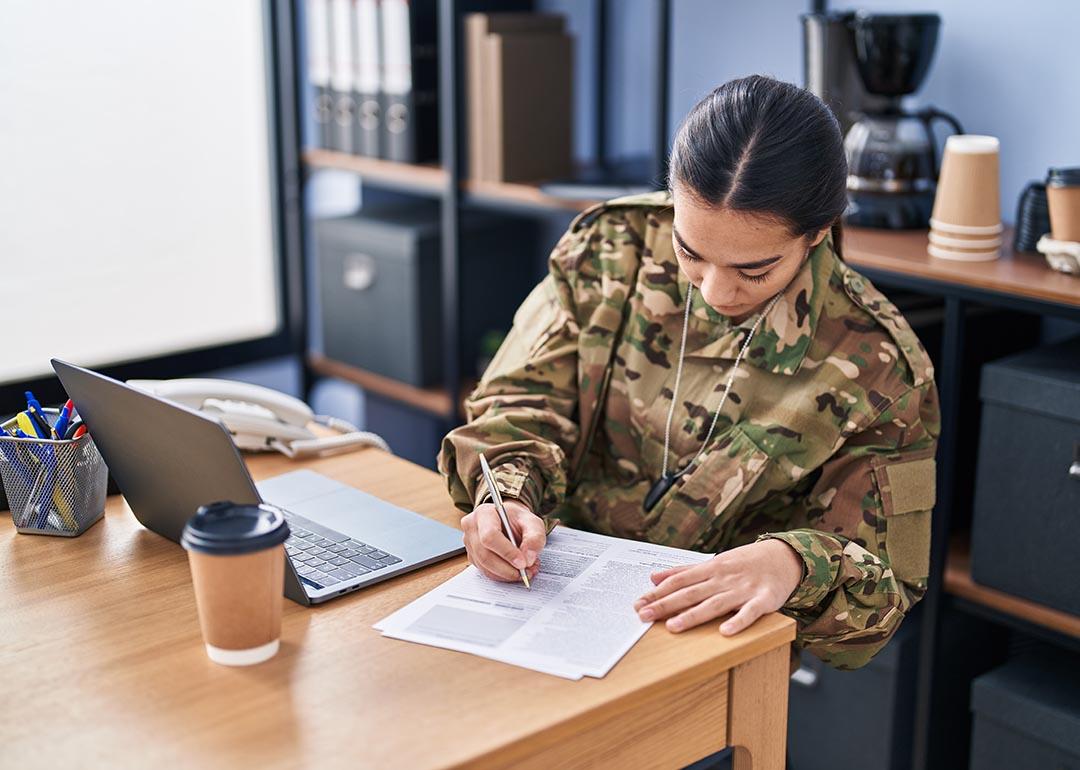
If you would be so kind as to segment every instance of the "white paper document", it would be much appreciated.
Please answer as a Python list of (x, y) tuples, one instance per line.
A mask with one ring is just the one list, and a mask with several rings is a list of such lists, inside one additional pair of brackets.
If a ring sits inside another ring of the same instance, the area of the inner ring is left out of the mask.
[(650, 574), (673, 566), (702, 562), (712, 555), (600, 535), (559, 526), (549, 534), (531, 590), (518, 583), (502, 583), (489, 579), (472, 566), (373, 626), (388, 637), (470, 653), (574, 680), (584, 676), (603, 677), (652, 625), (640, 621), (632, 603), (651, 588)]

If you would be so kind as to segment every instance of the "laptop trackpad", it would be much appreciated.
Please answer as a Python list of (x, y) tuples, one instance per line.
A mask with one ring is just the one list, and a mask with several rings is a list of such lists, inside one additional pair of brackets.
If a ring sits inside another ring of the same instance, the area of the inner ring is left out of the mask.
[(452, 551), (461, 548), (461, 533), (457, 530), (316, 473), (303, 470), (264, 480), (257, 485), (266, 500), (317, 523), (408, 560), (430, 558), (433, 554)]

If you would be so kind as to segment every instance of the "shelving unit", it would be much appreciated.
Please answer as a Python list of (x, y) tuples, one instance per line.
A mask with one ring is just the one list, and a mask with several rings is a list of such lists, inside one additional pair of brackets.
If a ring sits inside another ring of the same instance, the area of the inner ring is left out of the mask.
[(440, 166), (429, 164), (408, 164), (320, 149), (308, 149), (301, 155), (308, 170), (331, 169), (353, 172), (363, 179), (389, 189), (439, 197), (446, 185), (448, 176)]
[(449, 420), (454, 417), (453, 401), (448, 390), (440, 386), (421, 388), (313, 353), (307, 357), (307, 365), (318, 375), (340, 379), (355, 384), (364, 389), (385, 397), (395, 399), (426, 413)]
[(1004, 616), (1021, 624), (1024, 629), (1035, 626), (1070, 638), (1080, 647), (1080, 617), (1022, 599), (977, 583), (972, 579), (970, 544), (967, 536), (959, 535), (953, 537), (948, 553), (943, 576), (943, 589), (949, 594)]
[[(399, 401), (420, 411), (441, 419), (464, 421), (464, 400), (459, 401), (455, 410), (449, 390), (441, 386), (421, 388), (391, 378), (331, 359), (316, 353), (310, 353), (305, 364), (315, 373), (322, 376), (331, 377), (355, 384), (372, 393)], [(477, 380), (473, 378), (466, 378), (460, 384), (458, 391), (463, 396), (475, 387)]]
[[(375, 158), (365, 158), (331, 150), (305, 150), (303, 161), (310, 171), (331, 169), (355, 174), (367, 183), (386, 189), (442, 198), (448, 175), (440, 166), (429, 164), (396, 163)], [(540, 184), (511, 183), (507, 181), (474, 181), (466, 178), (461, 184), (461, 190), (469, 203), (510, 210), (533, 211), (549, 210), (575, 212), (583, 211), (599, 201), (556, 198), (540, 189)]]
[[(303, 152), (303, 160), (309, 170), (330, 169), (355, 173), (362, 181), (387, 189), (441, 198), (449, 176), (441, 167), (429, 164), (407, 164), (319, 149), (312, 149)], [(534, 211), (538, 210), (581, 211), (600, 201), (565, 199), (549, 195), (542, 190), (540, 183), (533, 184), (464, 180), (460, 186), (467, 202), (494, 208)]]
[(525, 210), (553, 210), (582, 211), (599, 202), (590, 200), (563, 199), (549, 195), (541, 190), (539, 185), (533, 184), (480, 181), (465, 180), (462, 186), (468, 202), (499, 208)]
[[(892, 232), (849, 227), (845, 232), (844, 259), (887, 292), (893, 288), (913, 290), (944, 300), (944, 334), (941, 354), (935, 365), (942, 417), (937, 456), (937, 500), (932, 519), (931, 557), (927, 594), (923, 597), (914, 729), (914, 768), (932, 767), (931, 738), (946, 708), (934, 698), (935, 671), (943, 656), (940, 634), (944, 614), (955, 609), (969, 611), (1013, 629), (1031, 632), (1052, 642), (1071, 646), (1080, 620), (973, 583), (965, 542), (953, 546), (958, 460), (962, 452), (970, 451), (971, 437), (962, 440), (957, 426), (961, 399), (979, 397), (971, 391), (971, 373), (965, 373), (964, 356), (968, 345), (966, 323), (968, 307), (977, 306), (1009, 309), (1039, 316), (1050, 316), (1080, 321), (1080, 280), (1051, 270), (1040, 255), (1012, 253), (1012, 232), (1004, 232), (1002, 258), (986, 263), (959, 263), (928, 257), (926, 232)], [(938, 743), (951, 739), (938, 735)]]

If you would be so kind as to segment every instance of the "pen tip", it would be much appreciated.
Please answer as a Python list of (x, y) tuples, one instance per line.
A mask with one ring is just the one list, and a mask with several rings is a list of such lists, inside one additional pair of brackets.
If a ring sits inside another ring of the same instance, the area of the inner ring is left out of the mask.
[(527, 575), (523, 575), (524, 586), (525, 585), (527, 589), (531, 590), (531, 587), (530, 582)]

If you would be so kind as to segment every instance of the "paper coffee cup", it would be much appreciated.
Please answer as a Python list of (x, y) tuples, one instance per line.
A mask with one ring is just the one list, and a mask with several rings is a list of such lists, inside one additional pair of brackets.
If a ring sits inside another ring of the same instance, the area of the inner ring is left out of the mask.
[(216, 663), (237, 666), (252, 665), (273, 657), (278, 650), (281, 628), (285, 557), (283, 544), (290, 534), (283, 513), (273, 506), (240, 504), (223, 501), (201, 507), (184, 528), (181, 543), (188, 552), (200, 623), (208, 656)]
[(1053, 240), (1080, 242), (1080, 167), (1050, 169), (1046, 186), (1052, 235)]
[(984, 228), (1001, 228), (999, 182), (999, 141), (996, 137), (975, 135), (954, 135), (947, 138), (942, 161), (932, 215), (932, 225), (939, 225), (942, 230), (977, 228), (972, 234), (994, 234)]

